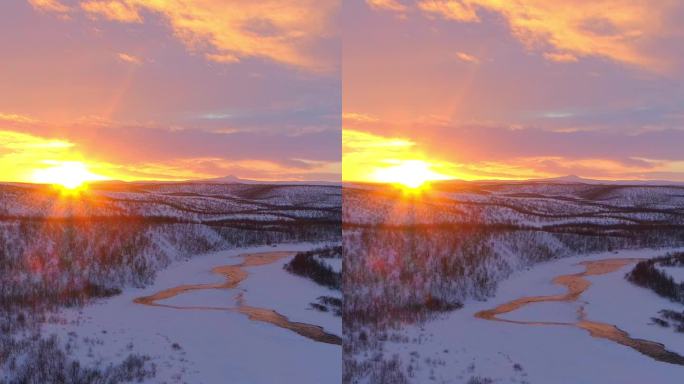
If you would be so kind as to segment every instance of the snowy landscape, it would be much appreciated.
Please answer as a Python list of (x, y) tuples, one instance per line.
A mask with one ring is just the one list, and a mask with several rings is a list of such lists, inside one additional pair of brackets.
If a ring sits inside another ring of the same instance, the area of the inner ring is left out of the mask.
[(0, 383), (115, 383), (134, 382), (157, 383), (271, 383), (280, 381), (306, 383), (339, 382), (341, 376), (342, 340), (340, 279), (342, 250), (340, 244), (341, 189), (338, 185), (258, 184), (204, 182), (200, 183), (114, 183), (92, 184), (88, 190), (72, 194), (51, 187), (25, 184), (0, 185), (0, 255), (2, 280), (0, 354)]
[(684, 244), (684, 188), (674, 186), (592, 183), (574, 180), (529, 182), (434, 183), (430, 190), (411, 194), (388, 185), (348, 184), (344, 186), (343, 241), (345, 249), (344, 300), (344, 383), (643, 383), (679, 383), (684, 372), (684, 289), (682, 251)]

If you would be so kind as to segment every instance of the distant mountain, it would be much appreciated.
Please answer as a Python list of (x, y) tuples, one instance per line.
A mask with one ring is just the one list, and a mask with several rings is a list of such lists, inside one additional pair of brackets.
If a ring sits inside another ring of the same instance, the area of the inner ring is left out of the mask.
[(142, 180), (129, 182), (117, 180), (107, 180), (94, 182), (91, 184), (100, 184), (102, 185), (113, 184), (178, 184), (195, 183), (200, 184), (204, 183), (209, 184), (254, 184), (277, 185), (315, 185), (324, 186), (328, 185), (335, 186), (340, 186), (342, 182), (322, 181), (264, 181), (245, 179), (240, 178), (234, 175), (230, 175), (221, 177), (204, 179), (194, 179), (175, 181), (151, 180)]
[(597, 183), (601, 183), (604, 181), (585, 178), (575, 175), (565, 175), (567, 176), (562, 176), (550, 178), (536, 179), (528, 180), (531, 181), (536, 181), (547, 182), (554, 183), (552, 182), (561, 183), (579, 183), (590, 184)]
[[(469, 181), (456, 179), (432, 182), (441, 185), (450, 185), (455, 186), (460, 185), (497, 184), (529, 184), (533, 183), (542, 184), (576, 184), (599, 185), (645, 186), (684, 186), (684, 182), (680, 181), (660, 180), (603, 180), (586, 178), (575, 175), (568, 175), (557, 177), (520, 180), (511, 180), (499, 179), (479, 180)], [(343, 185), (356, 188), (369, 189), (373, 189), (384, 184), (382, 183), (354, 182), (345, 181)]]
[(442, 183), (460, 184), (458, 183), (491, 184), (521, 184), (534, 183), (557, 184), (583, 184), (606, 185), (654, 186), (684, 186), (684, 182), (680, 181), (662, 180), (605, 180), (585, 178), (577, 175), (567, 175), (558, 177), (521, 180), (483, 180), (473, 181), (453, 180), (445, 181)]
[[(285, 181), (266, 181), (243, 179), (233, 175), (207, 179), (183, 180), (178, 181), (150, 180), (127, 181), (117, 180), (106, 180), (89, 182), (90, 185), (112, 186), (123, 185), (180, 184), (186, 184), (190, 183), (201, 184), (252, 184), (275, 185), (301, 185), (324, 186), (341, 186), (342, 182), (312, 180), (312, 181), (301, 180)], [(6, 182), (0, 181), (0, 185), (7, 185), (21, 187), (29, 187), (35, 185), (34, 183), (14, 182)]]
[(590, 184), (613, 185), (641, 185), (656, 186), (660, 185), (677, 186), (684, 186), (684, 182), (664, 180), (601, 180), (585, 178), (575, 175), (568, 175), (553, 178), (535, 179), (526, 180), (529, 182), (551, 183), (564, 184)]
[(229, 175), (221, 177), (204, 179), (193, 180), (189, 180), (186, 182), (201, 182), (225, 184), (243, 184), (252, 183), (251, 180), (242, 179), (234, 175)]
[(245, 179), (240, 178), (234, 175), (229, 175), (222, 177), (187, 181), (185, 182), (202, 183), (231, 184), (257, 184), (280, 185), (332, 185), (337, 186), (341, 185), (341, 182), (325, 181), (300, 181), (296, 180), (292, 181), (265, 181)]

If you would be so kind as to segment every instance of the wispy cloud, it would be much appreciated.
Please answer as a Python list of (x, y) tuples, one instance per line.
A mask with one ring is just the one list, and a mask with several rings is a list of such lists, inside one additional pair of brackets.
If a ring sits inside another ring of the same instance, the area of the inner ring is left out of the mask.
[[(682, 33), (681, 24), (671, 23), (670, 12), (681, 5), (677, 1), (667, 0), (659, 2), (656, 7), (651, 1), (607, 0), (584, 2), (571, 2), (560, 0), (523, 0), (519, 1), (475, 0), (414, 0), (413, 5), (429, 17), (437, 17), (457, 22), (472, 23), (482, 22), (482, 13), (495, 12), (505, 17), (513, 35), (529, 49), (541, 51), (546, 59), (557, 62), (576, 62), (582, 57), (601, 57), (658, 72), (670, 70), (673, 65), (666, 58), (654, 54), (647, 48), (650, 41)], [(380, 10), (393, 8), (375, 6)]]
[[(336, 68), (337, 64), (325, 55), (320, 55), (319, 42), (337, 35), (335, 19), (339, 6), (339, 0), (264, 0), (260, 1), (226, 0), (157, 1), (139, 0), (80, 0), (80, 10), (90, 17), (125, 23), (145, 23), (145, 13), (153, 14), (165, 18), (173, 30), (175, 36), (194, 52), (202, 53), (208, 60), (225, 63), (234, 63), (246, 58), (261, 58), (314, 71), (328, 71)], [(68, 8), (53, 0), (31, 0), (36, 8), (46, 11), (67, 12)]]
[(571, 62), (577, 62), (578, 58), (574, 55), (569, 53), (563, 52), (547, 52), (542, 55), (546, 58), (551, 61), (560, 62), (570, 63)]
[(366, 0), (366, 2), (371, 8), (376, 9), (387, 10), (397, 12), (404, 12), (409, 8), (397, 0)]
[(481, 21), (473, 5), (466, 2), (443, 0), (424, 0), (418, 2), (418, 8), (429, 14), (438, 15), (447, 19), (464, 22), (474, 22)]
[(4, 57), (0, 79), (4, 96), (0, 102), (0, 131), (11, 132), (0, 135), (0, 180), (26, 180), (26, 175), (50, 162), (85, 164), (92, 173), (116, 179), (159, 178), (163, 179), (217, 177), (232, 173), (245, 178), (298, 179), (340, 179), (340, 127), (339, 58), (338, 11), (340, 0), (52, 0), (0, 1), (0, 14), (15, 21), (0, 24), (4, 38), (0, 43)]
[(21, 181), (26, 182), (31, 181), (35, 172), (51, 164), (58, 162), (78, 159), (78, 154), (75, 150), (75, 144), (69, 140), (45, 137), (13, 131), (0, 130), (0, 166), (2, 181)]
[(94, 0), (92, 1), (85, 1), (80, 4), (81, 8), (90, 15), (103, 17), (110, 20), (131, 23), (138, 23), (144, 21), (139, 11), (139, 8), (129, 2), (113, 0), (102, 1)]
[[(678, 131), (661, 131), (644, 133), (638, 138), (614, 132), (588, 132), (584, 131), (544, 132), (538, 129), (521, 127), (513, 130), (502, 127), (448, 127), (449, 135), (436, 132), (429, 126), (413, 126), (410, 130), (429, 132), (429, 136), (387, 135), (354, 129), (345, 129), (343, 133), (343, 179), (351, 181), (369, 180), (373, 170), (396, 161), (425, 161), (441, 174), (465, 180), (492, 179), (525, 179), (564, 176), (570, 174), (602, 179), (656, 179), (660, 177), (684, 181), (684, 156), (678, 153), (677, 146), (663, 144), (665, 136), (668, 142), (679, 142), (682, 133)], [(400, 126), (385, 121), (379, 125)], [(608, 149), (602, 143), (612, 143)]]
[(369, 114), (353, 112), (345, 112), (341, 115), (344, 122), (360, 123), (370, 123), (380, 121), (377, 117)]
[[(113, 156), (107, 142), (96, 149), (87, 141), (81, 142), (70, 139), (53, 137), (7, 130), (0, 130), (0, 181), (10, 181), (29, 182), (35, 181), (36, 171), (62, 164), (81, 164), (94, 174), (107, 179), (130, 180), (180, 180), (210, 178), (234, 175), (244, 178), (268, 180), (323, 180), (338, 181), (341, 173), (341, 163), (339, 159), (291, 158), (287, 159), (262, 157), (257, 153), (252, 156), (245, 153), (233, 158), (220, 156), (219, 150), (209, 151), (189, 151), (173, 156), (163, 156), (159, 154), (125, 159), (125, 155), (118, 150), (119, 146), (131, 146), (135, 139), (119, 143)], [(180, 134), (190, 138), (191, 133), (170, 132), (169, 135)], [(170, 146), (163, 146), (156, 149), (150, 148), (151, 152), (161, 151)], [(222, 133), (203, 133), (203, 135), (217, 135), (217, 141)], [(308, 155), (301, 152), (297, 155)]]
[(480, 59), (470, 54), (463, 52), (457, 52), (455, 55), (458, 60), (462, 61), (467, 63), (478, 64), (480, 63)]
[(430, 157), (421, 152), (421, 148), (417, 148), (416, 142), (410, 139), (401, 137), (389, 137), (362, 131), (350, 129), (344, 129), (342, 143), (344, 160), (343, 164), (343, 179), (347, 181), (386, 181), (380, 175), (390, 176), (387, 171), (391, 172), (393, 179), (397, 172), (405, 172), (411, 169), (419, 169), (432, 175), (433, 179), (448, 179), (456, 176), (453, 164)]
[(29, 4), (35, 9), (42, 11), (62, 13), (70, 12), (70, 8), (64, 4), (59, 1), (61, 0), (28, 0)]
[(6, 113), (0, 112), (0, 121), (11, 122), (25, 124), (35, 123), (39, 121), (39, 120), (31, 116), (19, 114), (10, 113)]
[(138, 65), (142, 64), (142, 60), (136, 56), (130, 54), (124, 53), (118, 53), (117, 55), (118, 59), (124, 62), (132, 64)]
[[(353, 131), (351, 138), (369, 138), (365, 149), (344, 145), (345, 179), (356, 177), (346, 164), (359, 163), (358, 172), (371, 169), (376, 145), (383, 158), (412, 159), (441, 163), (441, 173), (465, 179), (498, 178), (541, 178), (575, 174), (586, 177), (624, 179), (684, 179), (682, 96), (684, 52), (679, 41), (684, 34), (684, 26), (677, 22), (684, 14), (684, 2), (607, 0), (569, 2), (552, 0), (404, 0), (408, 22), (395, 20), (394, 13), (362, 4), (352, 4), (344, 15), (346, 23), (356, 23), (344, 38), (355, 54), (345, 57), (344, 102), (345, 111), (370, 113), (377, 120), (366, 124), (345, 118), (344, 129)], [(399, 149), (385, 145), (398, 138), (411, 145)], [(347, 162), (349, 152), (354, 162)]]

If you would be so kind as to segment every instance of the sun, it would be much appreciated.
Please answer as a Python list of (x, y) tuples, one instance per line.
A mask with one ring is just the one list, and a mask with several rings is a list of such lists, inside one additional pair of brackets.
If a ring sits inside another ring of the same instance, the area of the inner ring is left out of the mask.
[(377, 182), (397, 184), (408, 189), (413, 190), (424, 188), (429, 181), (444, 180), (451, 179), (451, 177), (432, 170), (432, 166), (429, 162), (422, 160), (401, 160), (399, 161), (393, 161), (394, 165), (382, 168), (378, 168), (370, 177)]
[(86, 183), (91, 181), (106, 180), (106, 177), (92, 173), (84, 163), (79, 161), (45, 161), (46, 164), (51, 164), (52, 166), (34, 171), (31, 180), (36, 183), (58, 185), (68, 190), (76, 190), (83, 187)]

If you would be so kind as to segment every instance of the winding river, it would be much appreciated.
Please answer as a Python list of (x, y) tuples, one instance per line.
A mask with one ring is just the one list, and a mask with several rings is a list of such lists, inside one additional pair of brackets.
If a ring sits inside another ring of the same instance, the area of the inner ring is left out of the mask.
[(486, 320), (529, 325), (547, 325), (570, 326), (586, 330), (592, 337), (606, 339), (631, 348), (658, 361), (674, 364), (684, 365), (684, 357), (674, 352), (667, 350), (663, 344), (647, 340), (633, 338), (626, 332), (614, 325), (588, 320), (584, 306), (580, 306), (576, 322), (557, 322), (510, 320), (499, 317), (500, 315), (512, 312), (530, 304), (545, 302), (576, 302), (580, 297), (592, 284), (586, 277), (606, 274), (615, 272), (623, 267), (637, 262), (642, 259), (607, 259), (594, 261), (585, 261), (579, 264), (585, 267), (584, 272), (557, 276), (552, 282), (566, 287), (567, 292), (563, 294), (540, 296), (523, 297), (500, 305), (495, 308), (478, 312), (475, 317)]
[(179, 306), (159, 303), (159, 301), (168, 299), (190, 291), (213, 289), (233, 290), (239, 287), (240, 283), (247, 279), (250, 274), (244, 268), (267, 265), (282, 259), (293, 256), (295, 252), (266, 252), (241, 255), (244, 259), (240, 264), (219, 266), (213, 268), (211, 272), (222, 275), (227, 279), (223, 282), (217, 283), (181, 285), (160, 291), (151, 295), (137, 298), (133, 302), (149, 306), (170, 308), (182, 310), (208, 310), (237, 312), (248, 316), (250, 320), (268, 323), (291, 331), (318, 342), (341, 345), (342, 341), (339, 336), (326, 332), (322, 327), (310, 324), (290, 321), (287, 317), (271, 309), (253, 307), (246, 304), (242, 293), (237, 295), (235, 307), (187, 306)]

